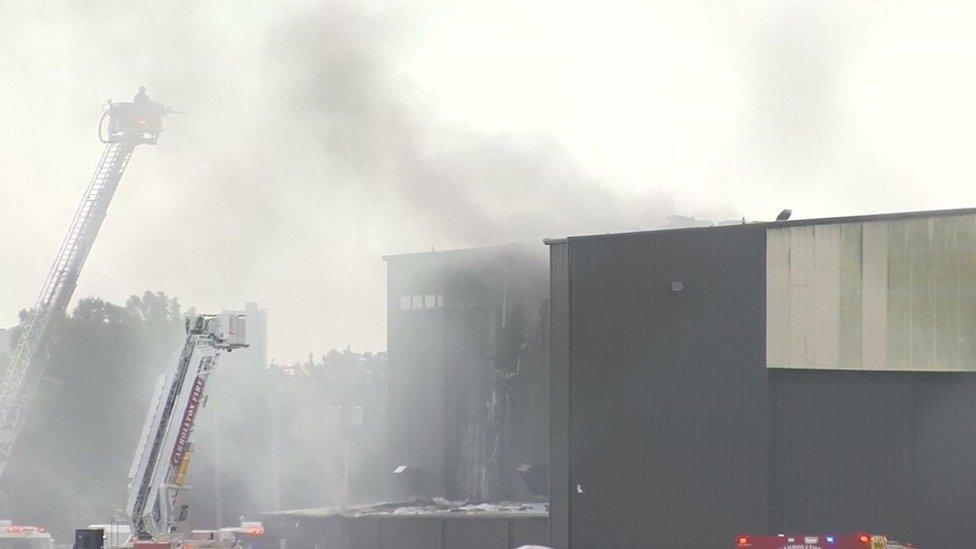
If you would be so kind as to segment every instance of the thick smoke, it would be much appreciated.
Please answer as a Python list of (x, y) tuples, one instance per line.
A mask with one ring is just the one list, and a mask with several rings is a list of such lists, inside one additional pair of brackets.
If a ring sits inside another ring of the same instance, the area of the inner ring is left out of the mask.
[(455, 242), (478, 245), (587, 232), (642, 228), (659, 224), (671, 207), (669, 198), (656, 192), (630, 197), (609, 189), (605, 183), (585, 173), (558, 142), (549, 136), (487, 135), (441, 120), (434, 109), (397, 74), (395, 55), (402, 39), (392, 28), (396, 22), (336, 4), (314, 10), (273, 30), (271, 54), (281, 63), (280, 73), (285, 75), (284, 97), (296, 122), (304, 123), (324, 154), (338, 159), (354, 171), (361, 190), (397, 207), (400, 213), (415, 223), (426, 224)]

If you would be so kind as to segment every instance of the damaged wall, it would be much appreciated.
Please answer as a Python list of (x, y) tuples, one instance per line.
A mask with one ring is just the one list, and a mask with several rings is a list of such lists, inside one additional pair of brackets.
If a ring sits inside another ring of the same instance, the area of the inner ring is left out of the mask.
[[(390, 256), (385, 258), (388, 264), (389, 442), (390, 471), (400, 464), (420, 467), (426, 475), (426, 493), (455, 500), (488, 501), (530, 497), (516, 473), (522, 463), (548, 464), (548, 268), (545, 256), (539, 248), (509, 246)], [(394, 494), (410, 496), (396, 488)]]

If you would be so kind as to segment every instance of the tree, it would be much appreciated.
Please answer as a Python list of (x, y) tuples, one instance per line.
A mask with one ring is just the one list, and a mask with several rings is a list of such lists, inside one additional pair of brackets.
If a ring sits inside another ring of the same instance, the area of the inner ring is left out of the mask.
[(127, 473), (156, 377), (164, 370), (169, 353), (179, 342), (183, 328), (177, 301), (160, 292), (130, 297), (124, 308), (95, 297), (79, 300), (71, 315), (54, 322), (49, 340), (49, 359), (23, 432), (5, 478), (15, 520), (46, 525), (61, 539), (69, 539), (74, 528), (105, 520), (124, 506)]

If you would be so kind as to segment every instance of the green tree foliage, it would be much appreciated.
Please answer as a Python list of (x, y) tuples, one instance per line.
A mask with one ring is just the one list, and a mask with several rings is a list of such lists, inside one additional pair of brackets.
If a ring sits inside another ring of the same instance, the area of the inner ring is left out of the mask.
[(97, 298), (87, 298), (78, 302), (71, 315), (57, 321), (52, 328), (47, 366), (14, 457), (4, 478), (13, 519), (47, 526), (63, 541), (69, 540), (73, 529), (117, 515), (125, 503), (127, 473), (156, 377), (164, 370), (169, 356), (178, 345), (183, 333), (183, 321), (178, 302), (161, 292), (147, 292), (140, 296), (131, 296), (123, 307)]

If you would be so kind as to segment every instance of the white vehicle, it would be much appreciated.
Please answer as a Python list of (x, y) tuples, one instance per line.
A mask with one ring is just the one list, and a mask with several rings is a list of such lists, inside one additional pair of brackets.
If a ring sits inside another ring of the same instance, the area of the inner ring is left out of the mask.
[(114, 521), (110, 524), (99, 524), (89, 525), (87, 529), (101, 529), (104, 533), (104, 547), (124, 547), (130, 542), (132, 531), (131, 526), (126, 522), (116, 522)]
[(0, 520), (0, 549), (53, 549), (54, 545), (54, 541), (51, 535), (43, 527), (13, 525), (11, 521), (7, 520)]
[(187, 517), (187, 507), (179, 504), (179, 495), (189, 488), (185, 482), (192, 453), (192, 436), (197, 416), (206, 403), (209, 377), (216, 369), (221, 353), (246, 346), (246, 321), (243, 314), (199, 315), (192, 324), (187, 320), (187, 335), (183, 347), (159, 382), (145, 420), (140, 442), (130, 469), (129, 495), (126, 512), (131, 522), (131, 543), (150, 542), (181, 544), (186, 533), (183, 527)]

